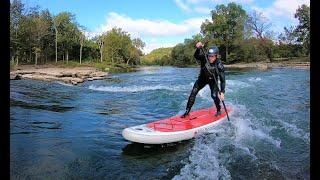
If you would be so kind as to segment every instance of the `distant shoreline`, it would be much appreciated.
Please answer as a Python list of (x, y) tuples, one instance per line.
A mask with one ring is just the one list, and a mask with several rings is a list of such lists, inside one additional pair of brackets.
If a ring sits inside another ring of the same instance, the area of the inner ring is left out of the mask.
[[(257, 69), (262, 70), (274, 68), (282, 68), (286, 67), (295, 68), (306, 69), (310, 68), (310, 61), (309, 57), (299, 57), (301, 58), (296, 58), (288, 59), (290, 58), (276, 59), (271, 62), (266, 60), (262, 61), (254, 62), (242, 62), (231, 64), (227, 64), (223, 62), (224, 67), (228, 69)], [(156, 67), (162, 67), (159, 65), (146, 65), (145, 66), (141, 66), (137, 69), (147, 70), (145, 69), (152, 69)], [(191, 65), (187, 65), (182, 67), (178, 66), (174, 66), (174, 67), (183, 68), (195, 68), (199, 67), (199, 64), (195, 64)], [(164, 65), (167, 66), (171, 66), (169, 65)]]
[(236, 69), (247, 69), (247, 68), (251, 69), (255, 69), (264, 70), (274, 68), (281, 68), (286, 67), (304, 69), (309, 69), (310, 67), (310, 63), (309, 61), (303, 62), (296, 62), (286, 61), (283, 61), (279, 62), (263, 62), (245, 63), (241, 63), (226, 65), (224, 65), (225, 68)]
[[(225, 68), (230, 69), (253, 69), (264, 70), (274, 68), (283, 68), (287, 67), (291, 68), (308, 69), (310, 68), (310, 61), (309, 57), (303, 57), (305, 58), (300, 58), (281, 60), (275, 60), (271, 62), (270, 61), (266, 61), (250, 62), (251, 63), (243, 62), (231, 64), (227, 64), (223, 63)], [(198, 67), (198, 65), (193, 65), (191, 66), (187, 66), (190, 67)]]
[[(60, 67), (52, 65), (40, 65), (36, 66), (32, 65), (20, 65), (17, 69), (10, 72), (10, 80), (31, 79), (47, 81), (61, 81), (65, 83), (76, 85), (85, 81), (90, 80), (88, 81), (107, 78), (108, 72), (101, 71), (97, 68), (89, 66), (75, 67)], [(299, 59), (298, 60), (276, 61), (272, 62), (268, 62), (264, 61), (260, 62), (244, 63), (226, 64), (223, 66), (227, 69), (252, 69), (265, 70), (273, 68), (286, 68), (286, 67), (302, 69), (310, 69), (310, 62), (307, 58), (303, 60)], [(139, 66), (134, 69), (136, 70), (151, 70), (162, 66), (158, 66)], [(190, 67), (198, 67), (198, 65), (194, 66), (187, 66)]]

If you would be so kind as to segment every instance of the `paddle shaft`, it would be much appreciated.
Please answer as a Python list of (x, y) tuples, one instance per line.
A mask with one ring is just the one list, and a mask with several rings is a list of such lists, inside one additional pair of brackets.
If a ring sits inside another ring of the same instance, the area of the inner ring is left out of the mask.
[[(220, 91), (220, 87), (219, 89), (217, 78), (216, 80), (214, 73), (213, 75), (208, 69), (208, 71), (213, 77), (215, 81), (215, 84), (218, 90), (219, 94), (222, 93)], [(223, 100), (221, 100), (225, 110), (228, 120), (229, 121), (230, 121), (227, 109), (226, 108), (225, 104)], [(208, 64), (209, 62), (207, 56), (204, 50), (203, 51), (203, 47), (200, 49), (202, 50), (204, 55), (207, 62)], [(218, 75), (219, 75), (219, 72), (217, 72), (216, 68), (214, 68)]]

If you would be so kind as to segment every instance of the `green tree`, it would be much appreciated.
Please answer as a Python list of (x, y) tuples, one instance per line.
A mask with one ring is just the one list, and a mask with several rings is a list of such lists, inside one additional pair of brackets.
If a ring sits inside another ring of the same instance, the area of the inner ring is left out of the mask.
[(129, 61), (133, 59), (137, 59), (137, 52), (135, 52), (135, 48), (133, 44), (129, 34), (121, 29), (122, 28), (112, 28), (111, 30), (107, 32), (102, 35), (103, 43), (103, 52), (104, 56), (106, 59), (111, 61), (111, 63), (125, 63), (129, 64)]
[(34, 21), (34, 26), (33, 28), (35, 32), (34, 31), (35, 39), (35, 43), (33, 48), (35, 56), (35, 64), (36, 66), (38, 62), (38, 58), (40, 57), (41, 53), (44, 53), (46, 56), (46, 60), (47, 58), (47, 51), (50, 47), (53, 44), (51, 43), (53, 39), (52, 23), (50, 14), (48, 10), (44, 10), (39, 14), (34, 14), (32, 18), (33, 23)]
[(170, 47), (166, 48), (158, 48), (153, 50), (148, 54), (141, 57), (141, 64), (148, 65), (169, 65), (170, 63), (170, 59), (172, 48), (173, 47)]
[(194, 59), (195, 45), (196, 43), (200, 41), (200, 42), (204, 42), (205, 46), (215, 44), (215, 39), (204, 38), (201, 34), (196, 34), (190, 39), (188, 38), (184, 40), (184, 43), (180, 43), (175, 46), (172, 50), (170, 59), (171, 59), (172, 62), (169, 64), (183, 67), (190, 65), (193, 65), (197, 63), (198, 62)]
[(53, 18), (48, 9), (41, 11), (40, 16), (40, 23), (41, 37), (40, 47), (43, 55), (45, 57), (41, 57), (44, 58), (44, 62), (47, 62), (49, 57), (51, 59), (52, 54), (53, 56), (54, 48), (54, 33)]
[(141, 57), (143, 54), (142, 50), (143, 50), (146, 44), (145, 45), (145, 41), (144, 43), (140, 38), (135, 38), (132, 40), (133, 46), (140, 52), (138, 52)]
[(20, 51), (22, 47), (21, 40), (21, 30), (21, 22), (24, 15), (23, 13), (24, 9), (24, 4), (20, 1), (22, 0), (13, 0), (11, 4), (10, 5), (10, 53), (11, 59), (12, 61), (16, 60), (16, 65), (18, 65)]
[(296, 32), (298, 37), (297, 41), (302, 43), (306, 51), (306, 54), (310, 55), (310, 7), (304, 4), (303, 5), (298, 7), (295, 14), (295, 18), (298, 18), (299, 22), (298, 26), (296, 27), (295, 32)]
[(83, 58), (84, 60), (88, 60), (90, 61), (99, 59), (99, 46), (97, 42), (95, 41), (97, 40), (92, 39), (88, 39), (86, 38), (84, 42), (83, 49)]
[(58, 19), (56, 15), (54, 18), (53, 16), (53, 22), (55, 34), (55, 60), (56, 64), (58, 60), (58, 28), (60, 25), (59, 17)]
[(75, 19), (75, 15), (68, 12), (60, 12), (55, 18), (55, 25), (57, 36), (57, 42), (58, 44), (59, 42), (61, 51), (63, 52), (63, 60), (65, 59), (64, 57), (66, 57), (66, 58), (67, 63), (69, 59), (69, 52), (73, 49), (71, 48), (77, 44), (78, 36), (79, 32), (78, 25)]
[(176, 45), (172, 50), (171, 54), (172, 60), (173, 58), (175, 62), (173, 63), (174, 65), (183, 66), (187, 60), (185, 59), (187, 59), (184, 53), (184, 48), (185, 50), (184, 44), (180, 43)]
[(34, 7), (29, 9), (27, 14), (26, 15), (22, 17), (19, 31), (21, 34), (20, 43), (22, 44), (22, 48), (21, 48), (24, 53), (24, 57), (26, 62), (28, 63), (32, 62), (33, 57), (33, 53), (34, 55), (40, 51), (38, 47), (36, 46), (40, 43), (39, 42), (36, 17), (37, 19), (39, 16), (39, 9), (38, 7)]
[(227, 6), (223, 5), (217, 5), (214, 10), (211, 11), (211, 15), (212, 17), (211, 21), (207, 20), (201, 25), (201, 33), (207, 38), (211, 39), (215, 39), (215, 43), (221, 47), (225, 47), (225, 58), (228, 63), (229, 49), (234, 45), (239, 43), (243, 40), (244, 36), (244, 32), (245, 24), (247, 17), (245, 10), (243, 10), (241, 6), (234, 3), (229, 3)]
[(119, 28), (114, 28), (112, 29), (106, 33), (103, 34), (103, 45), (104, 43), (103, 51), (104, 57), (108, 59), (113, 63), (120, 60), (119, 54), (120, 54), (121, 49), (121, 45), (119, 41), (121, 40), (122, 35), (124, 35), (121, 29)]
[(79, 62), (81, 65), (82, 61), (82, 56), (83, 46), (84, 46), (86, 42), (85, 29), (84, 27), (79, 27), (78, 31), (77, 32), (77, 40), (80, 46), (79, 55)]

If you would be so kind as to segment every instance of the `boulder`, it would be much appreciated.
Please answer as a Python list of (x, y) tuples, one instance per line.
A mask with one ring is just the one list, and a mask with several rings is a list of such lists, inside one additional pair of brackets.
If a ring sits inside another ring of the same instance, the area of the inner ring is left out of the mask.
[(62, 76), (60, 77), (73, 77), (76, 75), (74, 73), (68, 72), (62, 72), (61, 74)]
[(21, 74), (10, 74), (10, 80), (21, 80), (22, 76)]

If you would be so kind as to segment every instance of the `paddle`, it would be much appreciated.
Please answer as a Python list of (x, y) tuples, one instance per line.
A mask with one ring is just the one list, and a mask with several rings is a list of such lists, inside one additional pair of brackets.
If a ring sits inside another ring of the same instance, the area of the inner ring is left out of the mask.
[[(208, 71), (214, 78), (216, 86), (220, 95), (221, 95), (220, 89), (218, 85), (218, 81), (216, 80), (215, 75), (213, 75), (208, 69)], [(225, 110), (228, 120), (229, 121), (230, 121), (227, 109), (226, 108), (225, 104), (223, 100), (221, 100)], [(207, 55), (203, 49), (203, 47), (201, 47), (201, 51), (202, 50), (207, 62), (208, 64), (209, 62), (207, 56)], [(219, 75), (219, 73), (216, 69), (218, 68), (214, 68), (218, 75)]]

